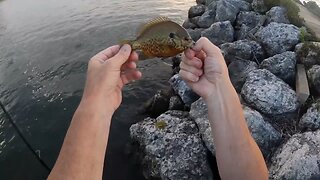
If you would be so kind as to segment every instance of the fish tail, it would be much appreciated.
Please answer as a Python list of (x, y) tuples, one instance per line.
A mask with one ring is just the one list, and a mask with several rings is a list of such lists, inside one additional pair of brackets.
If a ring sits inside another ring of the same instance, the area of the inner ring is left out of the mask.
[(140, 48), (140, 46), (138, 42), (134, 40), (124, 40), (120, 42), (120, 44), (121, 46), (125, 44), (129, 44), (132, 48), (132, 50), (135, 50)]

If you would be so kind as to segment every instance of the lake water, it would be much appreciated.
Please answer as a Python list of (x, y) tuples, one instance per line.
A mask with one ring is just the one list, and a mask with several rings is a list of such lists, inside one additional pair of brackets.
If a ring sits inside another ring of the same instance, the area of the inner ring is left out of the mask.
[[(27, 140), (40, 156), (43, 161), (51, 168), (56, 159), (72, 116), (80, 100), (83, 89), (86, 72), (87, 63), (91, 56), (103, 49), (117, 43), (122, 39), (133, 38), (139, 24), (159, 15), (165, 15), (180, 23), (187, 17), (188, 8), (195, 4), (194, 0), (147, 0), (141, 1), (123, 0), (24, 0), (0, 0), (0, 99)], [(129, 141), (129, 128), (131, 124), (143, 119), (143, 115), (138, 115), (137, 109), (158, 90), (167, 86), (167, 81), (170, 76), (171, 69), (158, 60), (138, 62), (139, 69), (143, 72), (143, 79), (124, 88), (124, 94), (123, 103), (113, 118), (110, 134), (104, 174), (104, 179), (112, 180), (131, 179), (141, 179), (141, 175), (135, 164), (127, 154), (127, 145)], [(0, 179), (45, 179), (48, 172), (28, 149), (8, 120), (0, 109)]]

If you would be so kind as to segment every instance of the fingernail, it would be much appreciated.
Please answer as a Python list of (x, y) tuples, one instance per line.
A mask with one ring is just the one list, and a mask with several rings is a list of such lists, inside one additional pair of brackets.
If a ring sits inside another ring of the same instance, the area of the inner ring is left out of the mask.
[(193, 82), (197, 82), (199, 79), (199, 77), (194, 77), (193, 80)]
[(121, 51), (126, 52), (131, 51), (131, 46), (127, 44), (126, 44), (121, 47)]

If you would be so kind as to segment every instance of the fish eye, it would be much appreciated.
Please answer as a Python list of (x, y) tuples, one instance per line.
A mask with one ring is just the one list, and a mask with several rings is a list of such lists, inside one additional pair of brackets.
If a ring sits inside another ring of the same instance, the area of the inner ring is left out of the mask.
[(175, 34), (176, 33), (170, 33), (169, 36), (170, 38), (174, 38)]

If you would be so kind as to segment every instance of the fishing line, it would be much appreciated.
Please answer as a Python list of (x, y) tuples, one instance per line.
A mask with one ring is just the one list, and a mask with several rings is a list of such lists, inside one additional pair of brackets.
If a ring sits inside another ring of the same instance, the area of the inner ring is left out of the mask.
[(30, 144), (23, 135), (19, 128), (18, 127), (14, 122), (11, 116), (8, 112), (5, 107), (0, 100), (0, 104), (1, 108), (3, 111), (5, 115), (16, 131), (26, 145), (27, 147), (32, 153), (36, 158), (49, 173), (51, 170), (48, 165), (44, 162), (32, 147)]

